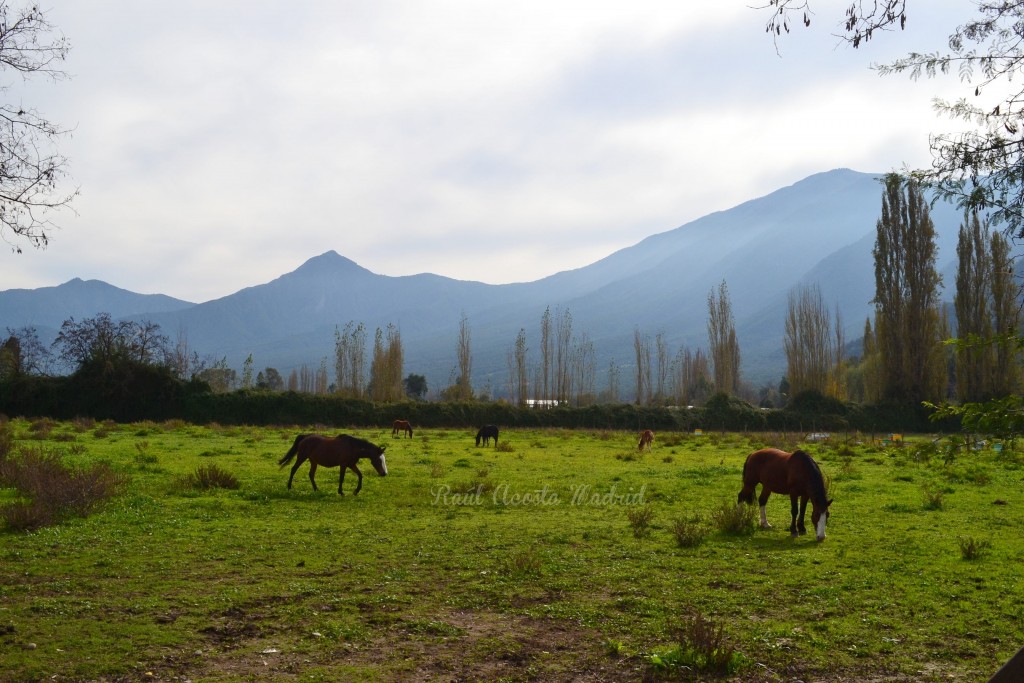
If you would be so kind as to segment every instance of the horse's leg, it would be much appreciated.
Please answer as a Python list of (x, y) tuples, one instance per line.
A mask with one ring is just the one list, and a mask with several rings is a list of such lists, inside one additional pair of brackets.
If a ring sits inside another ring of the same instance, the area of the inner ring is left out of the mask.
[(315, 480), (315, 473), (317, 469), (317, 463), (311, 459), (310, 463), (310, 467), (309, 478), (312, 484), (314, 491), (318, 490)]
[(361, 472), (354, 462), (350, 467), (356, 474), (358, 478), (357, 482), (357, 486), (352, 495), (357, 495), (361, 489), (362, 481), (363, 478)]
[(300, 454), (297, 457), (296, 461), (291, 470), (288, 482), (287, 488), (290, 490), (292, 487), (293, 479), (296, 472), (299, 468), (301, 464), (305, 461), (305, 457)]
[(797, 528), (799, 535), (806, 535), (805, 518), (805, 513), (808, 501), (808, 497), (805, 496), (800, 498), (799, 516), (797, 526)]
[(774, 528), (767, 520), (766, 513), (766, 505), (771, 493), (766, 486), (762, 483), (762, 491), (759, 497), (760, 519), (761, 528), (766, 529)]
[[(798, 536), (797, 518), (798, 516), (798, 502), (799, 496), (796, 494), (791, 494), (791, 515), (792, 519), (790, 528), (791, 536), (795, 538)], [(801, 519), (801, 526), (802, 524), (802, 517)]]

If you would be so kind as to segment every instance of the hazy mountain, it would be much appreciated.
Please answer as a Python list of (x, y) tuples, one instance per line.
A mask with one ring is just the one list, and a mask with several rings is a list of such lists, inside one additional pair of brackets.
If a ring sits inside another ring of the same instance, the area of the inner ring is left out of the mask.
[(143, 295), (119, 288), (98, 280), (83, 280), (76, 278), (60, 285), (35, 289), (13, 289), (0, 292), (0, 333), (6, 333), (7, 328), (17, 329), (26, 326), (34, 326), (42, 338), (48, 341), (54, 336), (66, 319), (73, 318), (80, 320), (91, 317), (100, 312), (106, 312), (115, 318), (143, 315), (185, 309), (195, 304), (163, 295)]
[[(785, 370), (781, 339), (788, 292), (798, 283), (818, 283), (831, 310), (840, 312), (848, 340), (860, 337), (874, 291), (872, 250), (882, 191), (879, 175), (837, 170), (818, 174), (770, 194), (655, 235), (588, 266), (528, 283), (489, 285), (426, 274), (398, 278), (375, 274), (332, 251), (312, 258), (297, 269), (272, 281), (216, 300), (194, 305), (164, 297), (142, 297), (107, 285), (74, 280), (59, 287), (0, 292), (0, 327), (52, 324), (106, 310), (117, 316), (146, 318), (158, 323), (171, 338), (185, 332), (191, 346), (202, 354), (226, 358), (236, 369), (251, 352), (257, 369), (274, 366), (284, 374), (304, 364), (317, 368), (324, 358), (333, 369), (334, 331), (352, 320), (366, 325), (370, 346), (375, 328), (394, 324), (400, 329), (405, 351), (405, 372), (426, 375), (431, 388), (444, 387), (455, 364), (460, 318), (466, 314), (472, 339), (474, 385), (479, 392), (489, 383), (494, 394), (505, 392), (508, 350), (523, 327), (532, 353), (536, 354), (541, 316), (549, 306), (553, 316), (569, 311), (575, 337), (585, 336), (594, 344), (599, 385), (604, 384), (610, 362), (620, 365), (622, 387), (631, 386), (634, 332), (663, 336), (673, 356), (682, 344), (694, 349), (706, 346), (707, 295), (724, 280), (728, 286), (741, 347), (744, 378), (756, 384), (778, 381)], [(953, 259), (960, 213), (949, 205), (938, 205), (931, 211), (939, 236), (939, 268), (947, 272)]]

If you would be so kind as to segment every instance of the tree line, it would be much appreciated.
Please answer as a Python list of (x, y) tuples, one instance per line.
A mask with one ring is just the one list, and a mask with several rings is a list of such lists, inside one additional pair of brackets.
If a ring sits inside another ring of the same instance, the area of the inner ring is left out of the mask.
[[(797, 286), (789, 294), (783, 341), (787, 370), (778, 387), (756, 393), (742, 381), (740, 350), (726, 281), (707, 293), (707, 349), (669, 348), (664, 331), (653, 335), (634, 329), (633, 403), (652, 406), (701, 406), (715, 393), (737, 396), (764, 407), (779, 407), (807, 391), (842, 401), (873, 403), (885, 401), (917, 405), (924, 401), (980, 401), (1021, 391), (1019, 286), (1014, 279), (1009, 241), (976, 212), (967, 212), (959, 229), (957, 273), (952, 307), (943, 306), (936, 263), (936, 233), (922, 188), (914, 181), (892, 173), (885, 180), (873, 251), (875, 275), (875, 316), (865, 321), (861, 354), (849, 354), (839, 313), (833, 315), (816, 284)], [(20, 375), (43, 375), (55, 369), (73, 373), (109, 374), (119, 368), (141, 365), (157, 366), (178, 380), (204, 382), (214, 393), (241, 390), (291, 391), (389, 403), (426, 397), (428, 388), (424, 376), (405, 373), (401, 331), (392, 324), (370, 333), (363, 323), (350, 321), (336, 331), (333, 369), (325, 357), (318, 366), (293, 369), (287, 379), (271, 366), (255, 372), (251, 354), (238, 373), (224, 359), (200, 358), (181, 333), (173, 343), (155, 323), (115, 320), (105, 312), (93, 318), (65, 321), (50, 349), (41, 344), (33, 329), (10, 330), (0, 350), (0, 381)], [(508, 348), (505, 396), (511, 405), (576, 406), (621, 402), (621, 368), (612, 360), (603, 392), (598, 391), (596, 349), (588, 334), (575, 330), (571, 311), (546, 307), (541, 317), (539, 347), (532, 353), (523, 327)], [(449, 384), (434, 393), (442, 401), (468, 401), (493, 398), (488, 391), (478, 395), (472, 384), (472, 336), (467, 315), (462, 315)], [(956, 334), (960, 345), (944, 343)]]

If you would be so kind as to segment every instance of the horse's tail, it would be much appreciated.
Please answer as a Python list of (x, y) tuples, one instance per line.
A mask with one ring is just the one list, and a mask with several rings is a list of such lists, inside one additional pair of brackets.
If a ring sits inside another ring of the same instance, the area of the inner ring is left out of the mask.
[(279, 466), (283, 467), (291, 461), (297, 453), (300, 442), (309, 435), (307, 434), (300, 434), (295, 439), (290, 449), (279, 461)]
[(738, 503), (744, 503), (753, 504), (754, 500), (754, 491), (756, 486), (756, 482), (748, 486), (749, 481), (748, 476), (749, 471), (752, 466), (751, 464), (753, 459), (751, 454), (746, 459), (744, 463), (742, 477), (742, 488), (738, 495)]

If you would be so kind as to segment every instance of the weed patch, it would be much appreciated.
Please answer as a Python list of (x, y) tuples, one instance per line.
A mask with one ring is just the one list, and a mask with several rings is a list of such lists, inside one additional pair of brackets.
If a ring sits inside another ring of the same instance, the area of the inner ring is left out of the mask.
[(19, 531), (32, 530), (58, 523), (68, 516), (87, 516), (112, 497), (124, 483), (123, 478), (102, 462), (83, 469), (73, 469), (63, 464), (59, 452), (40, 448), (24, 448), (18, 455), (8, 451), (0, 454), (0, 484), (16, 489), (22, 498), (1, 508), (0, 514), (9, 529)]

